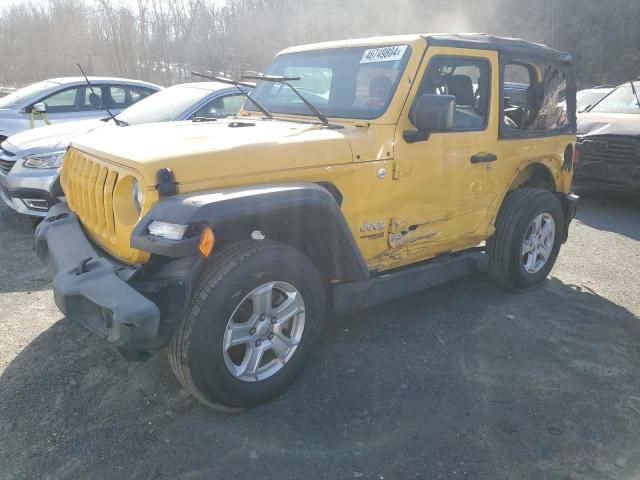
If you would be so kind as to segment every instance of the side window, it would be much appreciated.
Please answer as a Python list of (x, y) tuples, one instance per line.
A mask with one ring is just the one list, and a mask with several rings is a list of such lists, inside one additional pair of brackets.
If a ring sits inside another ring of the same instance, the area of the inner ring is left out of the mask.
[(567, 81), (563, 72), (555, 66), (520, 62), (515, 62), (504, 65), (503, 94), (503, 125), (515, 132), (528, 132), (533, 135), (562, 128), (569, 124), (565, 100), (567, 88)]
[(139, 87), (126, 87), (130, 100), (131, 104), (135, 103), (141, 100), (154, 93), (155, 91), (147, 88)]
[(216, 98), (211, 101), (196, 111), (196, 113), (192, 115), (192, 117), (215, 118), (222, 118), (237, 114), (244, 102), (246, 98), (244, 95), (237, 94), (239, 95), (230, 95)]
[(104, 97), (103, 98), (108, 108), (113, 109), (124, 109), (155, 92), (152, 90), (140, 87), (133, 87), (125, 85), (103, 85), (102, 89)]
[(47, 113), (63, 113), (76, 111), (76, 98), (79, 91), (79, 87), (74, 87), (53, 94), (39, 101), (46, 104), (47, 109)]
[(126, 108), (131, 102), (127, 100), (127, 92), (123, 86), (116, 85), (108, 86), (110, 99), (109, 104), (109, 108), (120, 109)]
[[(479, 58), (457, 57), (435, 57), (430, 62), (422, 80), (416, 98), (424, 94), (441, 95), (453, 95), (456, 99), (456, 110), (454, 116), (453, 131), (464, 131), (485, 130), (487, 123), (490, 100), (490, 64), (487, 60)], [(410, 119), (414, 118), (410, 111)]]
[(78, 110), (85, 111), (92, 111), (103, 110), (104, 108), (102, 104), (101, 99), (103, 96), (103, 87), (94, 85), (93, 87), (93, 91), (88, 87), (83, 87), (80, 90), (80, 101), (78, 106)]

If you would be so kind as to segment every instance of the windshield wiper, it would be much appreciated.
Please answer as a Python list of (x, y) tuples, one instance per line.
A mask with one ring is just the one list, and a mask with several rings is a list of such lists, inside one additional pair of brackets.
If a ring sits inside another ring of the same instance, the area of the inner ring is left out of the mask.
[(105, 122), (109, 122), (107, 121), (113, 120), (120, 126), (127, 126), (131, 125), (127, 122), (120, 119), (117, 119), (115, 115), (114, 117), (105, 117), (100, 119), (100, 121)]
[(191, 121), (196, 123), (201, 122), (208, 122), (217, 121), (217, 119), (215, 118), (206, 117), (202, 116), (197, 116), (199, 117), (193, 117), (191, 120)]
[(316, 116), (320, 119), (324, 126), (330, 126), (329, 122), (326, 116), (324, 115), (293, 86), (288, 81), (293, 81), (300, 80), (300, 77), (269, 76), (244, 76), (243, 74), (242, 78), (252, 80), (260, 80), (283, 84), (289, 87), (303, 102), (312, 112)]
[(638, 96), (633, 80), (630, 81), (631, 88), (636, 100), (636, 103), (640, 109), (640, 99)]
[(273, 119), (273, 115), (255, 99), (251, 97), (249, 93), (242, 89), (241, 86), (248, 88), (253, 89), (254, 86), (250, 84), (240, 82), (230, 79), (222, 77), (214, 76), (209, 75), (193, 71), (191, 71), (191, 75), (198, 77), (205, 78), (211, 80), (236, 86), (241, 93), (249, 100), (252, 102), (255, 107), (259, 110), (269, 119)]

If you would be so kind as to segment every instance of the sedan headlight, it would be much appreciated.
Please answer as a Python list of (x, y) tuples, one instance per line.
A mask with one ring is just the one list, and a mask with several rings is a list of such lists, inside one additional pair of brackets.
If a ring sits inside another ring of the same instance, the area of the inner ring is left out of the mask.
[(139, 214), (142, 210), (142, 206), (144, 202), (144, 193), (138, 181), (134, 179), (132, 185), (132, 189), (134, 206)]
[(24, 158), (23, 167), (38, 169), (50, 169), (59, 168), (65, 155), (66, 151), (59, 151), (57, 152), (47, 153), (30, 155)]

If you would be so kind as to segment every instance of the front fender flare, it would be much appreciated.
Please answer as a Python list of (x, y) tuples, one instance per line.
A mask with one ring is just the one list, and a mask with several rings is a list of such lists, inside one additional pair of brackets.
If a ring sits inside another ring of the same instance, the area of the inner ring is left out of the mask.
[(304, 251), (309, 248), (323, 257), (319, 263), (331, 262), (333, 266), (324, 268), (326, 274), (341, 280), (360, 280), (369, 277), (369, 271), (337, 202), (332, 194), (325, 187), (312, 183), (284, 183), (243, 186), (200, 192), (163, 198), (140, 220), (131, 236), (131, 247), (172, 258), (197, 255), (198, 235), (177, 241), (151, 236), (147, 228), (152, 221), (157, 220), (171, 223), (201, 226), (210, 225), (216, 237), (216, 243), (230, 241), (240, 232), (244, 239), (249, 238), (252, 229), (269, 228), (269, 238), (291, 244)]

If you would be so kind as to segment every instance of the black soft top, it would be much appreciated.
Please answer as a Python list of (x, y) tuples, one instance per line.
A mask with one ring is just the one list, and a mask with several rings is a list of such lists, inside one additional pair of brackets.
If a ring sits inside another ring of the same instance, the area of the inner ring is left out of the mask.
[(561, 63), (568, 64), (572, 63), (572, 56), (568, 53), (559, 51), (540, 44), (529, 42), (521, 39), (502, 37), (478, 33), (461, 33), (457, 34), (427, 34), (423, 35), (430, 45), (437, 46), (491, 50), (509, 54), (514, 57), (523, 56), (549, 60), (555, 63)]

